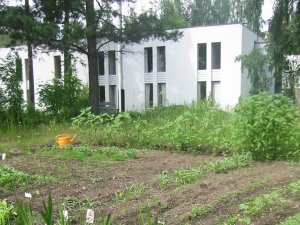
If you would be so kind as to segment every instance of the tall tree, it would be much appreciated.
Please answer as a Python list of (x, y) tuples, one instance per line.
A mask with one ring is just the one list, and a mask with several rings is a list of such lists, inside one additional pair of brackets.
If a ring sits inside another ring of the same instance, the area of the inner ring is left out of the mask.
[(189, 19), (187, 14), (187, 10), (184, 6), (184, 3), (180, 0), (161, 0), (160, 3), (160, 9), (161, 11), (160, 18), (165, 24), (167, 28), (172, 29), (180, 28), (185, 27), (189, 25)]
[[(39, 27), (45, 27), (54, 32), (49, 32), (46, 38), (41, 34), (46, 44), (52, 48), (60, 49), (62, 51), (66, 50), (69, 52), (79, 52), (86, 55), (88, 59), (89, 79), (89, 100), (92, 107), (92, 112), (96, 114), (99, 110), (99, 92), (98, 83), (97, 60), (97, 52), (105, 45), (111, 42), (138, 43), (151, 37), (165, 39), (176, 39), (178, 36), (178, 32), (166, 32), (167, 26), (159, 19), (154, 11), (144, 12), (138, 15), (132, 8), (128, 15), (123, 17), (123, 25), (121, 29), (117, 24), (117, 17), (121, 16), (117, 6), (120, 0), (87, 0), (83, 1), (77, 0), (76, 1), (66, 0), (49, 1), (43, 0), (35, 0), (36, 3), (44, 2), (44, 6), (50, 2), (55, 2), (56, 7), (51, 6), (41, 9), (39, 4), (35, 5), (42, 12), (39, 20), (43, 22)], [(68, 4), (72, 4), (72, 8), (67, 8)], [(60, 21), (64, 21), (60, 25), (56, 24)], [(49, 19), (49, 14), (55, 18)], [(60, 2), (62, 7), (58, 7)], [(51, 7), (56, 10), (51, 11)], [(133, 0), (127, 0), (128, 3)], [(50, 13), (57, 11), (56, 13)]]

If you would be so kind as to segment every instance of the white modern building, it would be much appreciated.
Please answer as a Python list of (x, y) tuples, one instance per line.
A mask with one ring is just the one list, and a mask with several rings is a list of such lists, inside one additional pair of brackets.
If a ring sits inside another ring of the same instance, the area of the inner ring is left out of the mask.
[[(240, 62), (236, 62), (236, 56), (250, 53), (253, 48), (261, 48), (264, 41), (244, 25), (238, 24), (224, 25), (187, 28), (181, 29), (183, 36), (177, 42), (169, 41), (150, 40), (141, 44), (126, 45), (124, 54), (119, 54), (120, 45), (112, 43), (107, 45), (99, 52), (98, 63), (100, 101), (115, 102), (117, 108), (125, 108), (125, 110), (135, 110), (140, 111), (160, 105), (164, 106), (172, 104), (188, 104), (201, 99), (205, 99), (210, 96), (224, 108), (234, 106), (240, 97), (245, 98), (249, 95), (251, 84), (247, 76), (247, 71), (242, 71)], [(55, 75), (60, 76), (63, 64), (60, 52), (53, 52), (49, 54), (44, 53), (38, 54), (34, 60), (35, 89), (41, 83), (52, 79)], [(88, 78), (88, 69), (78, 61), (88, 61), (84, 55), (80, 57), (75, 66), (78, 72), (79, 78), (87, 84)], [(26, 53), (24, 49), (20, 53), (23, 64), (26, 65)], [(27, 82), (23, 82), (23, 88), (27, 100)], [(8, 50), (1, 49), (0, 58), (4, 57)], [(23, 80), (26, 81), (26, 66), (23, 66)]]

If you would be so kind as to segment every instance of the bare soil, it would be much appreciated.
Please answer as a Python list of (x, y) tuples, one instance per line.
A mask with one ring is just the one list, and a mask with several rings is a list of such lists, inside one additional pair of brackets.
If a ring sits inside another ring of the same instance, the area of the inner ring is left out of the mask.
[[(186, 168), (198, 166), (203, 163), (218, 159), (216, 157), (200, 155), (196, 156), (185, 154), (174, 153), (167, 151), (145, 151), (140, 154), (138, 159), (132, 159), (121, 161), (96, 162), (49, 158), (32, 155), (17, 155), (0, 162), (0, 165), (8, 165), (32, 175), (36, 174), (54, 177), (59, 181), (58, 183), (48, 182), (31, 182), (25, 186), (20, 186), (11, 190), (0, 188), (0, 198), (13, 202), (20, 199), (26, 202), (31, 202), (35, 211), (40, 209), (42, 201), (47, 199), (48, 190), (50, 191), (56, 206), (62, 204), (67, 197), (75, 197), (79, 200), (90, 199), (94, 203), (92, 207), (98, 212), (113, 214), (114, 224), (139, 224), (139, 214), (144, 213), (147, 205), (150, 209), (151, 214), (158, 215), (159, 220), (169, 224), (222, 224), (231, 216), (239, 214), (239, 204), (246, 202), (264, 193), (271, 192), (274, 188), (286, 185), (300, 178), (300, 164), (279, 161), (275, 162), (254, 162), (251, 166), (232, 170), (225, 174), (206, 173), (199, 181), (189, 185), (161, 189), (156, 181), (161, 172), (165, 170), (172, 171), (182, 167)], [(267, 208), (260, 213), (251, 217), (254, 224), (276, 224), (300, 210), (299, 198), (295, 196), (287, 196), (288, 200), (285, 204)], [(116, 201), (115, 194), (124, 190), (132, 184), (144, 184), (146, 190), (142, 195), (130, 200), (122, 201)], [(192, 208), (196, 206), (200, 207), (206, 204), (210, 204), (214, 207), (206, 214), (190, 220), (188, 215)], [(75, 214), (73, 223), (78, 224), (78, 213), (83, 218), (85, 213), (77, 208), (69, 214)], [(29, 199), (24, 197), (25, 192), (32, 193), (33, 197)], [(261, 182), (262, 184), (250, 190), (249, 186)], [(217, 202), (220, 197), (229, 196), (226, 200)]]

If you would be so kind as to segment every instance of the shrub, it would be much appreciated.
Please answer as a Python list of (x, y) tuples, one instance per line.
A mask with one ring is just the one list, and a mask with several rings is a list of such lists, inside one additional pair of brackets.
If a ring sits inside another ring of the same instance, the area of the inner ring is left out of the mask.
[(69, 82), (66, 85), (63, 80), (55, 78), (51, 82), (41, 85), (40, 86), (39, 96), (40, 106), (44, 108), (46, 111), (57, 119), (68, 119), (74, 116), (78, 115), (81, 109), (88, 106), (88, 88), (82, 85), (81, 81), (77, 78), (76, 74), (71, 74)]
[(262, 93), (262, 94), (251, 96), (245, 101), (241, 101), (238, 105), (235, 110), (236, 113), (234, 125), (234, 140), (238, 148), (251, 153), (253, 158), (259, 160), (264, 160), (285, 159), (290, 157), (296, 153), (297, 142), (295, 137), (296, 133), (295, 125), (299, 116), (296, 108), (289, 100), (289, 99), (281, 94), (273, 94), (273, 95)]

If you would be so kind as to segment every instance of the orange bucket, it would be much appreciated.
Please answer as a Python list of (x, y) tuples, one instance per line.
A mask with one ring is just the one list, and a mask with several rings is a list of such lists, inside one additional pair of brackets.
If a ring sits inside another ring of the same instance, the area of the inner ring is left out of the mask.
[(73, 144), (75, 139), (76, 139), (77, 135), (76, 133), (73, 137), (74, 138), (70, 138), (69, 135), (65, 134), (60, 134), (62, 135), (57, 135), (55, 139), (57, 144), (58, 144), (60, 148), (62, 148), (66, 145), (68, 145)]

